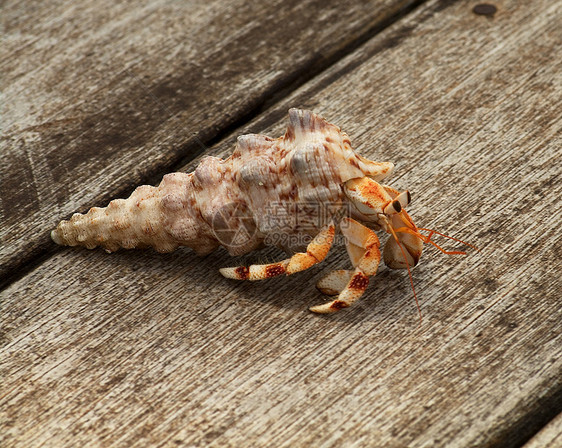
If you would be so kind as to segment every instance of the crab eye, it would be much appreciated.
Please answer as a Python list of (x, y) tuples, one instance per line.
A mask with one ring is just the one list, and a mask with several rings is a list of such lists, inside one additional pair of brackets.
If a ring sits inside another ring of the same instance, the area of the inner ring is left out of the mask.
[(406, 191), (401, 192), (398, 196), (397, 195), (394, 201), (399, 201), (403, 209), (404, 208), (411, 202), (411, 196), (410, 192), (406, 190)]
[(387, 215), (392, 215), (401, 212), (402, 208), (401, 204), (399, 200), (393, 200), (384, 208), (383, 212)]

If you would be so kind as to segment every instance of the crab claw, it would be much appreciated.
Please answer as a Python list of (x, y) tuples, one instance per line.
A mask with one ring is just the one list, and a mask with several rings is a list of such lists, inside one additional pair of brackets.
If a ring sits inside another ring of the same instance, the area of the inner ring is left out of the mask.
[[(386, 265), (392, 269), (404, 269), (416, 266), (422, 254), (423, 248), (423, 243), (421, 239), (411, 233), (403, 232), (396, 232), (400, 246), (395, 238), (391, 236), (385, 245), (383, 253), (383, 258)], [(400, 213), (392, 216), (392, 224), (393, 228), (407, 227), (417, 233), (417, 229), (411, 219), (404, 210)]]
[(409, 266), (412, 267), (416, 266), (421, 256), (423, 248), (423, 243), (417, 238), (409, 234), (399, 238), (404, 251), (400, 250), (400, 247), (394, 238), (390, 238), (385, 245), (383, 256), (385, 264), (392, 269), (407, 269), (406, 260)]

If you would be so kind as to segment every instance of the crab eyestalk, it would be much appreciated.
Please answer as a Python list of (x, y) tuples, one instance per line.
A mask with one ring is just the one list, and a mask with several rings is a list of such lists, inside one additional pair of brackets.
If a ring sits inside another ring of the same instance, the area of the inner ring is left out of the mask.
[(384, 207), (383, 212), (384, 214), (389, 216), (394, 214), (399, 213), (407, 206), (408, 206), (411, 200), (410, 192), (406, 190), (397, 195), (395, 198)]

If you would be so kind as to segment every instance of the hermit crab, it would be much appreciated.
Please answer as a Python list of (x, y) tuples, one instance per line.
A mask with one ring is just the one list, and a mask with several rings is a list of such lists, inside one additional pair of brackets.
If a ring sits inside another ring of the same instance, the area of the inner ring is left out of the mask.
[(179, 246), (188, 246), (200, 255), (207, 254), (223, 245), (231, 255), (241, 255), (268, 245), (278, 246), (292, 254), (289, 258), (275, 263), (222, 268), (220, 272), (227, 278), (242, 280), (260, 280), (275, 276), (295, 274), (323, 261), (331, 247), (337, 232), (342, 232), (354, 270), (335, 270), (319, 281), (317, 287), (321, 292), (335, 297), (330, 302), (311, 307), (311, 312), (330, 313), (352, 305), (366, 290), (370, 277), (376, 274), (381, 259), (380, 244), (374, 230), (382, 230), (390, 235), (383, 252), (384, 264), (393, 269), (409, 269), (415, 267), (421, 256), (424, 243), (429, 243), (449, 254), (465, 254), (460, 251), (446, 252), (430, 239), (435, 231), (417, 227), (406, 211), (411, 199), (409, 191), (400, 191), (379, 182), (393, 171), (393, 163), (371, 161), (354, 152), (347, 135), (336, 126), (310, 111), (289, 109), (289, 127), (284, 136), (276, 139), (254, 134), (240, 136), (232, 155), (225, 160), (215, 157), (205, 157), (192, 173), (168, 173), (157, 187), (143, 185), (137, 188), (128, 199), (112, 200), (106, 208), (93, 207), (85, 214), (74, 214), (69, 221), (62, 221), (50, 235), (57, 244), (93, 248), (100, 246), (110, 253), (120, 248), (152, 247), (160, 252), (171, 252)]

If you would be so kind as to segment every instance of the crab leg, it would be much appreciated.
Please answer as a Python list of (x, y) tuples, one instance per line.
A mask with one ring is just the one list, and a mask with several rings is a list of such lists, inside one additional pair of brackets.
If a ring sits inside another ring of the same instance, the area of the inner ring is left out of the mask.
[(312, 311), (318, 313), (331, 313), (343, 308), (348, 307), (362, 296), (368, 285), (370, 276), (375, 275), (381, 258), (379, 240), (374, 232), (353, 219), (345, 218), (342, 222), (342, 232), (346, 239), (346, 248), (356, 271), (334, 271), (319, 282), (319, 286), (329, 291), (337, 291), (346, 277), (348, 277), (347, 283), (343, 288), (336, 299), (330, 302), (309, 308)]
[(220, 269), (220, 273), (227, 278), (242, 280), (260, 280), (284, 274), (290, 275), (300, 271), (305, 270), (320, 262), (326, 257), (333, 242), (335, 232), (335, 228), (334, 224), (330, 224), (317, 235), (309, 244), (305, 252), (296, 253), (292, 257), (279, 262), (261, 265), (252, 265), (248, 267), (243, 266), (224, 268)]

